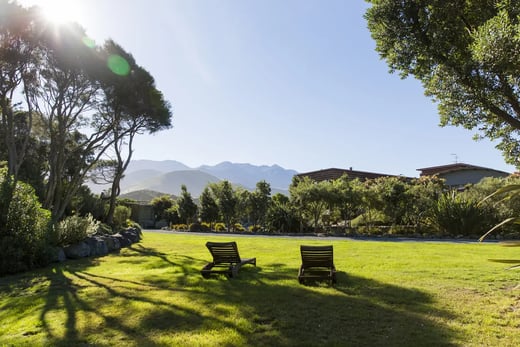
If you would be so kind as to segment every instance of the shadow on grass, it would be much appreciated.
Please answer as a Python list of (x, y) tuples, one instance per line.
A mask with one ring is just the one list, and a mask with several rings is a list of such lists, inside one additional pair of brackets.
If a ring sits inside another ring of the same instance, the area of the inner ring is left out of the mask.
[[(205, 260), (177, 255), (170, 255), (137, 245), (127, 257), (146, 256), (139, 261), (171, 268), (171, 276), (154, 276), (145, 273), (131, 279), (120, 276), (100, 275), (88, 270), (91, 264), (86, 260), (57, 265), (47, 274), (50, 282), (40, 317), (43, 330), (50, 345), (61, 346), (92, 344), (99, 346), (114, 345), (163, 346), (167, 344), (157, 336), (199, 335), (218, 332), (225, 338), (233, 330), (234, 340), (224, 341), (223, 345), (274, 346), (305, 346), (328, 345), (371, 346), (403, 346), (407, 345), (436, 346), (455, 345), (461, 336), (441, 322), (456, 318), (452, 313), (439, 309), (430, 295), (421, 291), (380, 282), (367, 278), (357, 277), (341, 271), (337, 273), (338, 283), (333, 287), (320, 283), (304, 286), (297, 283), (297, 268), (288, 267), (282, 263), (266, 264), (261, 267), (243, 266), (237, 279), (229, 280), (222, 275), (206, 280), (201, 277), (199, 271)], [(54, 321), (56, 312), (64, 313), (64, 334), (56, 334)], [(89, 289), (96, 289), (98, 298), (89, 296)], [(110, 312), (111, 307), (124, 307), (121, 312)], [(96, 320), (85, 323), (85, 315)], [(210, 345), (212, 336), (207, 335), (206, 343)]]

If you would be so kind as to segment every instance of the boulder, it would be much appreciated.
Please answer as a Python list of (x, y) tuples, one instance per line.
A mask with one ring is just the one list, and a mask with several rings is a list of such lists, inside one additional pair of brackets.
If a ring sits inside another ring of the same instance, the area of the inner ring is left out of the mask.
[(73, 259), (77, 259), (90, 256), (90, 249), (89, 245), (85, 242), (81, 242), (76, 244), (70, 245), (64, 248), (65, 256), (66, 254), (67, 258)]
[(130, 246), (132, 243), (132, 242), (129, 238), (124, 235), (121, 234), (121, 233), (117, 233), (111, 236), (113, 237), (119, 241), (121, 248)]
[(108, 248), (104, 238), (103, 238), (99, 236), (92, 236), (86, 238), (85, 241), (88, 245), (90, 248), (90, 256), (100, 256), (108, 254)]
[(104, 239), (107, 246), (109, 252), (118, 251), (120, 250), (121, 246), (118, 238), (116, 238), (112, 236), (105, 236)]
[(51, 262), (64, 262), (66, 259), (67, 258), (63, 248), (61, 247), (52, 247), (50, 250), (50, 251)]

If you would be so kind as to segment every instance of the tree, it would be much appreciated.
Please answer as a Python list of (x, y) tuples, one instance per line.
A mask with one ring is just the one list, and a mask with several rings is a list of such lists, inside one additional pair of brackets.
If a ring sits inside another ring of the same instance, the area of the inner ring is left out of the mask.
[(259, 225), (263, 228), (265, 228), (265, 222), (266, 216), (271, 200), (271, 189), (270, 184), (264, 180), (257, 182), (255, 189), (250, 196), (251, 216), (252, 221), (253, 225)]
[(216, 197), (217, 204), (219, 208), (219, 212), (227, 228), (227, 231), (231, 231), (231, 227), (233, 223), (236, 216), (236, 210), (237, 200), (230, 182), (226, 180), (216, 183), (210, 184), (210, 188), (212, 189), (213, 193)]
[(303, 216), (314, 228), (317, 231), (323, 214), (327, 208), (332, 205), (333, 199), (330, 188), (331, 183), (328, 181), (324, 181), (316, 182), (308, 177), (304, 177), (293, 182), (289, 188), (291, 200), (302, 212)]
[(7, 0), (0, 0), (0, 109), (2, 137), (8, 155), (8, 171), (16, 180), (18, 176), (18, 171), (24, 160), (25, 153), (29, 144), (29, 136), (32, 124), (32, 112), (31, 105), (28, 101), (29, 112), (16, 112), (16, 107), (15, 95), (25, 91), (24, 96), (28, 98), (28, 88), (34, 84), (34, 75), (38, 60), (37, 48), (38, 46), (36, 38), (37, 16), (34, 9), (29, 10)]
[(516, 166), (520, 164), (520, 2), (507, 0), (488, 1), (484, 0), (462, 0), (446, 1), (434, 0), (418, 1), (368, 0), (372, 5), (365, 14), (372, 36), (376, 42), (376, 49), (389, 66), (391, 72), (399, 71), (402, 78), (412, 75), (423, 83), (426, 95), (432, 97), (437, 102), (442, 126), (449, 125), (462, 126), (468, 129), (475, 129), (479, 132), (474, 138), (484, 137), (499, 141), (497, 148), (501, 150), (507, 162)]
[(210, 229), (214, 228), (213, 227), (213, 223), (216, 222), (219, 216), (219, 208), (213, 194), (208, 186), (206, 186), (201, 194), (199, 198), (200, 204), (200, 216), (201, 220), (210, 223)]
[(332, 183), (336, 198), (335, 203), (337, 209), (344, 223), (345, 228), (349, 227), (350, 220), (360, 214), (360, 207), (362, 199), (362, 189), (361, 182), (357, 179), (353, 180), (349, 179), (347, 175), (343, 175), (342, 177), (333, 181)]
[(175, 203), (173, 199), (170, 196), (166, 195), (162, 195), (164, 196), (157, 197), (153, 199), (152, 199), (151, 203), (155, 218), (155, 221), (164, 220), (168, 220), (168, 210), (169, 210), (173, 207)]
[(156, 89), (153, 77), (143, 68), (137, 65), (133, 57), (110, 39), (105, 43), (102, 52), (105, 61), (117, 59), (121, 66), (118, 71), (114, 66), (106, 65), (100, 72), (99, 78), (101, 82), (101, 88), (104, 96), (103, 100), (98, 106), (98, 110), (106, 124), (113, 124), (110, 135), (113, 140), (113, 152), (115, 159), (111, 161), (113, 163), (109, 204), (109, 208), (107, 213), (106, 222), (111, 225), (116, 204), (116, 200), (120, 193), (120, 182), (130, 162), (133, 152), (133, 142), (136, 135), (146, 132), (153, 133), (171, 127), (171, 114), (170, 105), (164, 99), (161, 92)]
[(182, 223), (189, 224), (193, 222), (196, 218), (197, 213), (198, 209), (197, 205), (195, 204), (191, 195), (187, 190), (186, 184), (181, 186), (181, 195), (177, 201), (178, 210), (177, 211), (180, 219)]

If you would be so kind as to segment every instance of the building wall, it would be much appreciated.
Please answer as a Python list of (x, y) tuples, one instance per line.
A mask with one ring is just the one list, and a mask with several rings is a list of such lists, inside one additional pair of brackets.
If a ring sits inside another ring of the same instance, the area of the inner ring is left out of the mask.
[(454, 187), (462, 187), (468, 184), (475, 184), (479, 182), (484, 178), (489, 177), (507, 177), (509, 174), (505, 173), (492, 170), (484, 170), (477, 169), (473, 170), (464, 170), (456, 171), (440, 174), (439, 175), (440, 178), (444, 178), (446, 181), (446, 185)]

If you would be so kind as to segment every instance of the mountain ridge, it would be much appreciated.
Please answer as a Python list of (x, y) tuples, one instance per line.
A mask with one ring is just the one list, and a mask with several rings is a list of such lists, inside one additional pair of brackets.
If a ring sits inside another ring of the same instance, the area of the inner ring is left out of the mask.
[[(295, 170), (285, 169), (277, 164), (269, 165), (256, 165), (248, 163), (234, 163), (226, 161), (213, 165), (203, 165), (193, 168), (174, 160), (167, 160), (159, 161), (144, 159), (139, 159), (131, 161), (121, 182), (121, 191), (124, 196), (132, 192), (146, 190), (179, 196), (181, 189), (181, 185), (185, 185), (192, 196), (197, 197), (208, 184), (226, 180), (234, 185), (249, 190), (254, 190), (258, 182), (264, 180), (269, 183), (273, 194), (277, 193), (288, 194), (288, 188), (294, 175), (299, 173)], [(98, 193), (107, 188), (107, 186), (88, 184), (92, 191)]]

